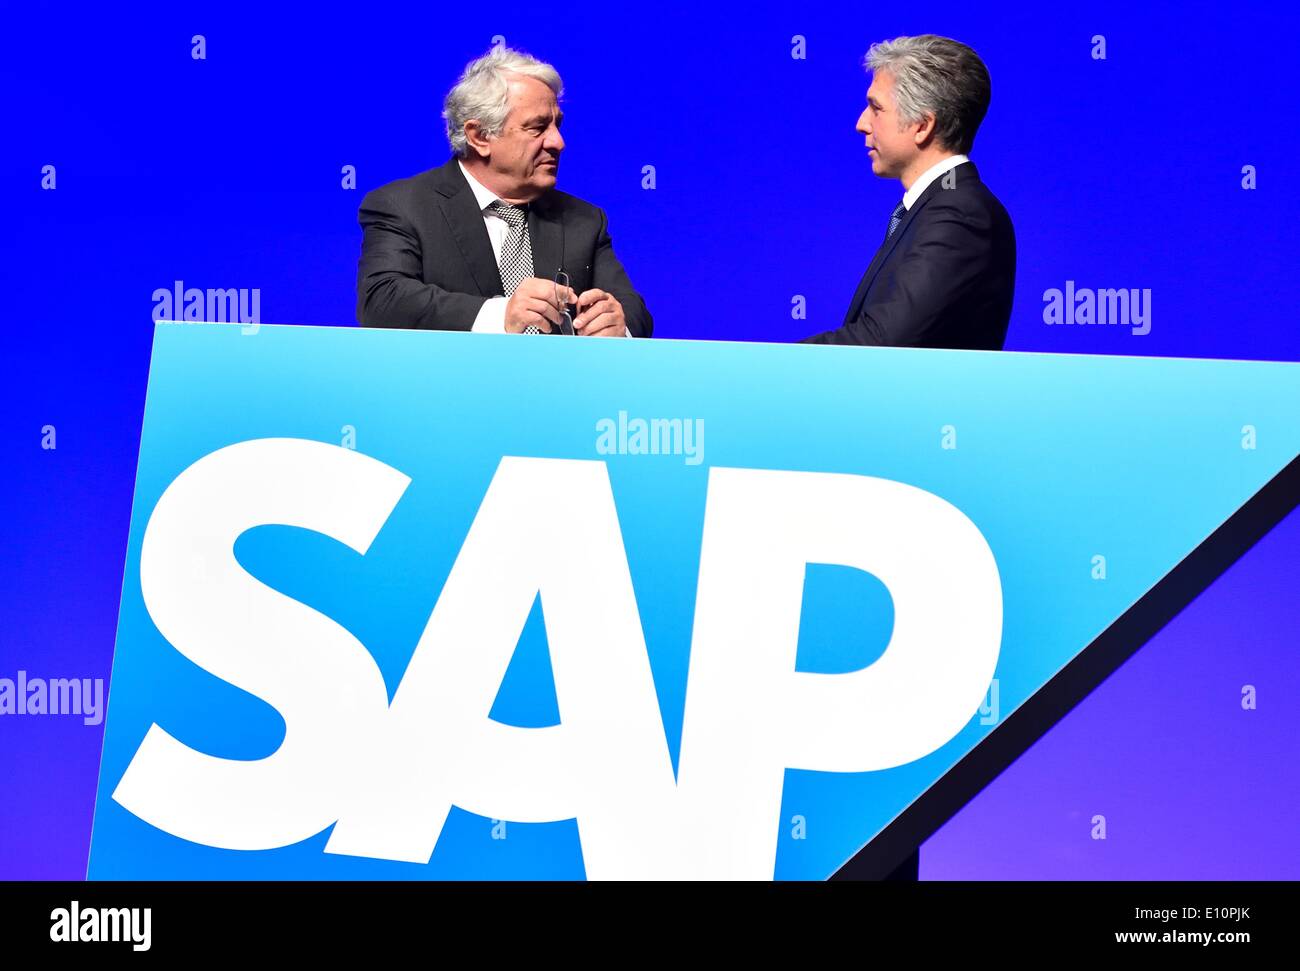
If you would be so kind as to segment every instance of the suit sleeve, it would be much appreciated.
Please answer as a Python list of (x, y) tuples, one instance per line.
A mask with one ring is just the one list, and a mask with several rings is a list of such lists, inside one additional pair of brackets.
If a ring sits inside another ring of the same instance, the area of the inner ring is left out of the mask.
[(420, 244), (413, 227), (390, 197), (377, 189), (364, 196), (357, 218), (364, 232), (357, 281), (357, 318), (360, 325), (412, 329), (469, 330), (487, 298), (478, 295), (453, 292), (423, 282)]
[(921, 346), (951, 322), (951, 307), (973, 292), (983, 276), (994, 272), (993, 224), (991, 214), (981, 209), (961, 209), (949, 201), (934, 200), (927, 205), (906, 253), (896, 266), (882, 271), (875, 284), (877, 288), (855, 318), (838, 328), (805, 339), (804, 343), (873, 345), (880, 346)]
[(642, 298), (634, 288), (624, 268), (615, 255), (607, 227), (607, 218), (603, 210), (598, 209), (599, 220), (592, 271), (592, 287), (606, 291), (615, 297), (623, 308), (625, 321), (629, 334), (636, 337), (650, 337), (653, 329), (653, 320)]

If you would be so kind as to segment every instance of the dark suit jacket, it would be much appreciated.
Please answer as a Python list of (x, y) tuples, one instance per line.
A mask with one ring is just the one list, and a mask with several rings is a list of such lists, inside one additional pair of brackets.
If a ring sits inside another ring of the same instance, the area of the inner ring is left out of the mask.
[(875, 345), (1000, 350), (1005, 342), (1013, 299), (1015, 268), (1015, 241), (1012, 223), (1004, 207), (980, 179), (974, 163), (966, 161), (931, 183), (906, 213), (894, 235), (880, 247), (863, 276), (840, 328), (805, 338), (806, 343)]
[[(505, 294), (481, 211), (455, 157), (444, 165), (372, 190), (364, 197), (357, 217), (364, 231), (357, 286), (357, 319), (363, 325), (414, 329), (469, 330), (486, 298)], [(562, 267), (577, 294), (594, 287), (609, 292), (622, 304), (628, 331), (637, 338), (651, 336), (653, 320), (614, 254), (603, 210), (570, 195), (552, 189), (531, 204), (528, 222), (535, 275), (551, 280)]]

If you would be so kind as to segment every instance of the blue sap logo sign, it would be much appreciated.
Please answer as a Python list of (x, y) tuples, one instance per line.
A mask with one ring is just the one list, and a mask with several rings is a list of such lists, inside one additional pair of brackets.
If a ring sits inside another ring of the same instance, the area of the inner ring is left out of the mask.
[[(824, 879), (864, 847), (883, 860), (893, 833), (932, 833), (933, 816), (904, 826), (925, 793), (958, 791), (953, 768), (1012, 724), (1032, 697), (1300, 452), (1300, 365), (667, 341), (532, 341), (473, 334), (214, 324), (156, 327), (88, 870), (91, 879), (442, 879), (676, 876)], [(681, 449), (633, 447), (633, 419), (681, 416)], [(629, 416), (626, 449), (597, 437), (620, 414)], [(981, 718), (980, 702), (993, 684), (999, 714)]]
[[(237, 537), (256, 526), (282, 524), (313, 530), (365, 554), (411, 482), (400, 470), (355, 451), (303, 439), (267, 438), (233, 444), (202, 457), (167, 485), (148, 520), (138, 561), (143, 602), (162, 637), (197, 666), (271, 704), (285, 721), (284, 741), (269, 757), (244, 761), (205, 755), (152, 724), (111, 796), (139, 819), (186, 841), (231, 850), (269, 850), (300, 842), (334, 825), (324, 852), (426, 864), (453, 805), (492, 818), (537, 822), (575, 819), (589, 878), (772, 878), (776, 860), (783, 780), (787, 769), (861, 774), (921, 759), (953, 738), (976, 713), (998, 662), (1003, 593), (992, 551), (975, 525), (947, 500), (906, 484), (872, 476), (714, 467), (710, 469), (678, 772), (674, 775), (606, 466), (599, 461), (512, 457), (502, 458), (391, 703), (380, 670), (365, 646), (342, 625), (248, 575), (231, 554)], [(885, 583), (894, 602), (894, 633), (882, 658), (861, 670), (833, 675), (795, 671), (805, 565), (835, 563), (869, 572)], [(538, 729), (504, 725), (488, 716), (532, 605), (541, 592), (562, 723)], [(518, 500), (529, 495), (584, 495), (588, 501), (544, 508)], [(833, 512), (846, 507), (862, 511), (848, 522)]]

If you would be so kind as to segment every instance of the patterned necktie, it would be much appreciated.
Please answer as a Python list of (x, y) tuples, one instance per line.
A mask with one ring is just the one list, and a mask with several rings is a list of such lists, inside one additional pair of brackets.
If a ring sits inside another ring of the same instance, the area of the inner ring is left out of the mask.
[[(527, 207), (496, 201), (489, 204), (489, 210), (508, 224), (510, 230), (500, 252), (499, 269), (505, 296), (509, 297), (522, 281), (533, 276), (533, 263), (530, 238), (527, 229)], [(522, 332), (535, 335), (540, 332), (536, 326), (530, 325)]]
[(906, 206), (904, 202), (900, 202), (891, 215), (885, 240), (887, 242), (894, 234), (901, 223), (907, 211)]

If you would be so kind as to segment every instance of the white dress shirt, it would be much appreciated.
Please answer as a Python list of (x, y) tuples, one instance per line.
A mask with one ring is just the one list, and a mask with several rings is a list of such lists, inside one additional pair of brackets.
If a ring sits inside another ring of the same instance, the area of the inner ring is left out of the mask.
[[(488, 207), (501, 199), (475, 178), (463, 164), (458, 162), (462, 173), (468, 182), (483, 217), (495, 260), (499, 268), (502, 249), (509, 234), (509, 224)], [(486, 299), (471, 327), (472, 332), (506, 333), (504, 319), (508, 298), (504, 296), (497, 296)], [(624, 336), (632, 336), (625, 327)]]
[(930, 184), (958, 165), (970, 160), (965, 154), (958, 154), (942, 160), (936, 163), (920, 176), (904, 194), (903, 201), (905, 207), (908, 211)]

